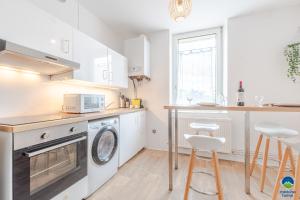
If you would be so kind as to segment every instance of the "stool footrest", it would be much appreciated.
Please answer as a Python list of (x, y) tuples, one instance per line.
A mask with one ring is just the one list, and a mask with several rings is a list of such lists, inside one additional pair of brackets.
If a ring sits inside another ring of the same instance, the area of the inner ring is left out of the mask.
[(198, 160), (211, 161), (212, 159), (208, 157), (196, 155), (196, 157)]
[[(280, 166), (280, 161), (277, 159), (269, 159), (267, 160), (274, 161), (272, 162), (279, 164), (277, 165), (267, 165), (267, 168), (270, 169), (278, 169)], [(287, 164), (285, 171), (286, 172), (288, 172), (292, 171), (291, 166), (288, 166)], [(257, 164), (261, 166), (262, 165), (262, 161), (263, 160), (259, 159), (257, 160)]]
[(198, 190), (191, 186), (190, 185), (190, 189), (193, 190), (193, 191), (203, 195), (210, 196), (215, 196), (219, 194), (216, 192), (207, 192)]
[(196, 170), (198, 171), (193, 171), (193, 173), (200, 174), (204, 174), (212, 177), (216, 177), (215, 176), (213, 173), (206, 171), (200, 170)]

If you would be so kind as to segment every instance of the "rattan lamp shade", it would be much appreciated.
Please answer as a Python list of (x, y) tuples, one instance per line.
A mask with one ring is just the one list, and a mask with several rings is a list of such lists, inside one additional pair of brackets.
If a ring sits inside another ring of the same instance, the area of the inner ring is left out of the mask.
[(169, 0), (169, 10), (171, 18), (175, 20), (177, 22), (183, 21), (190, 13), (192, 8), (192, 0)]

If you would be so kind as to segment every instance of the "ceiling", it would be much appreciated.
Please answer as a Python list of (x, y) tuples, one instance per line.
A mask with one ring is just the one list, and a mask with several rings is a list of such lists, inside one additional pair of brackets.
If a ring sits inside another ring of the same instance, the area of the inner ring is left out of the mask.
[(217, 26), (222, 25), (229, 18), (247, 14), (258, 11), (272, 9), (284, 6), (288, 6), (300, 4), (300, 0), (193, 0), (193, 8), (189, 17), (184, 21), (179, 23), (173, 22), (169, 16), (168, 7), (168, 0), (87, 0), (82, 0), (81, 4), (91, 11), (110, 27), (116, 31), (124, 35), (129, 35), (153, 32), (166, 29), (170, 29), (173, 33)]

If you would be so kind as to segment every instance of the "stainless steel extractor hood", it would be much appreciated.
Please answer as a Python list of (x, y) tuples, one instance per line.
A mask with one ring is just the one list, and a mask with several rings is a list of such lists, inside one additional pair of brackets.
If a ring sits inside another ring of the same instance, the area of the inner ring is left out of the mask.
[(4, 40), (0, 40), (0, 66), (7, 67), (15, 68), (16, 69), (30, 71), (37, 72), (44, 75), (54, 75), (78, 69), (80, 68), (80, 64), (75, 62), (64, 59), (54, 56), (35, 50), (26, 47)]

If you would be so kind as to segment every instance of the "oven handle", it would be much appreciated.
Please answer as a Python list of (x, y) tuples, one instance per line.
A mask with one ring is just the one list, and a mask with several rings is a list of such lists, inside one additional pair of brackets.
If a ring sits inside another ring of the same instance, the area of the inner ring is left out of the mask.
[(72, 140), (56, 145), (52, 146), (39, 150), (32, 152), (25, 152), (25, 156), (29, 157), (29, 158), (46, 152), (59, 148), (65, 146), (76, 143), (80, 141), (86, 140), (87, 138), (88, 137), (85, 136)]

